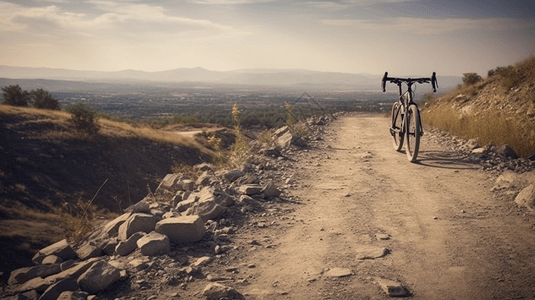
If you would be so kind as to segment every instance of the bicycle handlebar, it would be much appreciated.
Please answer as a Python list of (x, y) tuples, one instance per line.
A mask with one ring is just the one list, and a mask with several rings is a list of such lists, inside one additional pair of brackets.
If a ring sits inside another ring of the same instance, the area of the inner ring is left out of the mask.
[(436, 92), (436, 88), (438, 88), (438, 83), (436, 77), (436, 72), (433, 72), (432, 76), (431, 77), (423, 78), (406, 78), (388, 77), (388, 72), (385, 72), (385, 73), (382, 79), (382, 88), (384, 93), (386, 90), (386, 81), (399, 85), (403, 82), (407, 83), (407, 84), (411, 85), (416, 82), (422, 84), (431, 82), (433, 90), (433, 92)]

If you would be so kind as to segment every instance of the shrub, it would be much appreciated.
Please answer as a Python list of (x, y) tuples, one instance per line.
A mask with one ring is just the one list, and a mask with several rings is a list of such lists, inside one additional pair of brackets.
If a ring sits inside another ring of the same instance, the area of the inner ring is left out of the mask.
[(478, 82), (482, 79), (481, 76), (476, 73), (463, 73), (463, 77), (462, 80), (465, 85), (472, 85)]
[(32, 105), (36, 108), (42, 109), (59, 110), (60, 106), (58, 100), (54, 99), (52, 95), (49, 92), (42, 89), (36, 89), (38, 90), (33, 90), (30, 92), (30, 96)]
[(12, 86), (7, 86), (3, 88), (2, 87), (3, 97), (3, 104), (5, 104), (15, 106), (28, 106), (30, 99), (29, 94), (27, 91), (20, 89), (22, 88), (18, 85), (10, 85)]
[(520, 75), (517, 71), (515, 67), (511, 66), (506, 66), (508, 67), (500, 67), (496, 68), (496, 74), (501, 77), (500, 81), (502, 86), (507, 90), (509, 90), (520, 83), (521, 79)]
[(97, 113), (92, 109), (88, 106), (80, 103), (72, 106), (66, 110), (71, 113), (71, 121), (76, 129), (88, 133), (94, 133), (98, 131), (99, 127), (97, 123)]

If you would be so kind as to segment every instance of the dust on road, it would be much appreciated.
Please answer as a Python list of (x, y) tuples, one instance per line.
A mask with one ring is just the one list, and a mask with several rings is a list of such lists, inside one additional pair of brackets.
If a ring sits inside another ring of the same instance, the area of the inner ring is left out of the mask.
[[(293, 194), (302, 201), (288, 217), (265, 229), (256, 239), (270, 238), (274, 247), (256, 249), (244, 255), (242, 262), (255, 265), (247, 271), (250, 282), (239, 290), (249, 299), (389, 299), (379, 282), (384, 279), (399, 283), (407, 289), (414, 299), (535, 299), (535, 233), (514, 209), (514, 205), (495, 198), (491, 192), (492, 180), (479, 166), (466, 163), (427, 136), (423, 137), (418, 163), (409, 163), (404, 153), (394, 151), (388, 131), (388, 118), (376, 115), (344, 116), (328, 127), (322, 147), (302, 153), (295, 164), (299, 175), (294, 177), (299, 187)], [(349, 272), (348, 276), (333, 275), (329, 270)]]

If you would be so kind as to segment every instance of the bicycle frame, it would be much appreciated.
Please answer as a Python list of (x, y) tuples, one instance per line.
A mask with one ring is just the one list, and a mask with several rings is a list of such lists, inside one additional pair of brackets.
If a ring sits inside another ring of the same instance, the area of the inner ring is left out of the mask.
[[(419, 108), (414, 101), (414, 92), (412, 88), (413, 84), (417, 83), (421, 84), (426, 83), (431, 83), (435, 93), (437, 86), (436, 73), (433, 72), (432, 77), (426, 78), (406, 78), (388, 77), (388, 72), (385, 72), (382, 82), (383, 93), (386, 91), (386, 82), (390, 82), (396, 84), (399, 90), (399, 98), (392, 107), (392, 121), (390, 130), (393, 140), (394, 147), (396, 151), (400, 151), (403, 147), (404, 142), (407, 156), (411, 162), (415, 161), (418, 154), (420, 142), (420, 137), (423, 136), (423, 128), (421, 120)], [(403, 92), (402, 83), (407, 84), (407, 90)]]

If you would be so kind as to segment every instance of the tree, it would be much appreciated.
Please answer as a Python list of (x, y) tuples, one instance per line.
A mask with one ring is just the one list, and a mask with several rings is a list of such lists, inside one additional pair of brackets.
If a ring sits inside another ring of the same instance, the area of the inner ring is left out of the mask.
[(465, 85), (470, 85), (474, 84), (478, 82), (482, 79), (481, 76), (476, 73), (463, 73), (463, 77), (462, 80)]
[(3, 104), (5, 104), (15, 106), (28, 106), (30, 98), (28, 92), (21, 89), (22, 88), (18, 85), (10, 85), (12, 86), (7, 86), (3, 88), (2, 87), (3, 97)]
[(36, 90), (32, 90), (30, 94), (32, 105), (36, 108), (42, 109), (59, 110), (60, 108), (58, 100), (54, 99), (53, 97), (49, 92), (42, 89), (38, 89)]
[(71, 106), (66, 110), (71, 113), (71, 121), (77, 130), (91, 134), (96, 132), (100, 129), (97, 123), (97, 113), (92, 109), (88, 106), (81, 103)]

